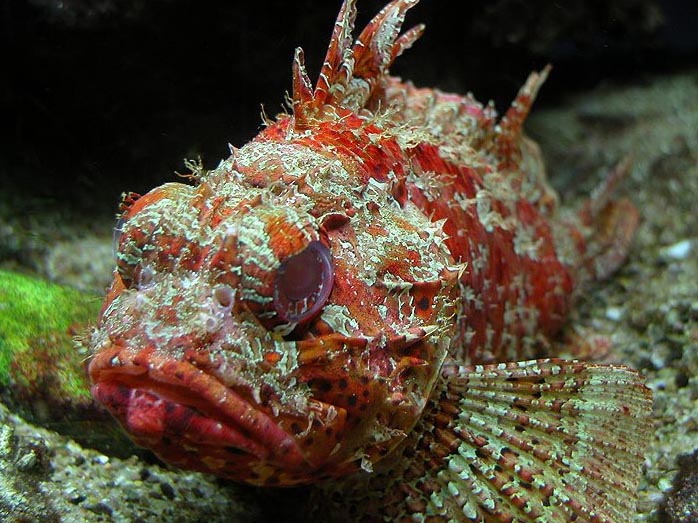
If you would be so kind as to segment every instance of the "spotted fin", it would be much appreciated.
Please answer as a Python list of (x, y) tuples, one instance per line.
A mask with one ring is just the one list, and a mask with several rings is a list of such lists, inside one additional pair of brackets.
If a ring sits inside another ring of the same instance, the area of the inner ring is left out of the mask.
[(456, 522), (559, 523), (628, 523), (632, 520), (644, 449), (649, 438), (650, 391), (643, 384), (640, 376), (627, 368), (561, 360), (542, 360), (470, 367), (446, 364), (442, 381), (421, 421), (403, 444), (401, 453), (371, 473), (358, 474), (316, 499), (335, 506), (323, 509), (323, 514), (338, 514), (336, 521)]
[(388, 70), (395, 58), (411, 46), (422, 34), (424, 26), (419, 25), (399, 35), (407, 11), (420, 0), (394, 0), (382, 9), (365, 28), (352, 47), (352, 35), (356, 14), (355, 0), (345, 0), (336, 21), (327, 54), (314, 89), (305, 70), (303, 50), (298, 48), (294, 57), (292, 105), (296, 129), (303, 129), (312, 121), (333, 113), (332, 108), (342, 107), (357, 112), (363, 109), (384, 85), (387, 80)]

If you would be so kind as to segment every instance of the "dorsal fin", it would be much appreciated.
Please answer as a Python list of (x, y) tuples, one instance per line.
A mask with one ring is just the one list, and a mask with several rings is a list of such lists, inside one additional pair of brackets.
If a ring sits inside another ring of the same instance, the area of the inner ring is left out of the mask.
[(361, 33), (352, 47), (352, 35), (356, 14), (355, 0), (344, 0), (334, 27), (328, 50), (316, 84), (313, 88), (305, 69), (302, 49), (297, 48), (293, 68), (293, 87), (292, 104), (296, 130), (306, 128), (312, 119), (321, 119), (332, 107), (342, 107), (359, 112), (383, 84), (394, 59), (411, 46), (422, 33), (425, 26), (419, 25), (399, 35), (406, 12), (420, 0), (393, 0), (376, 15)]
[(532, 72), (517, 94), (511, 105), (498, 124), (498, 129), (493, 142), (494, 150), (501, 161), (500, 168), (505, 169), (517, 164), (520, 158), (520, 143), (523, 130), (523, 125), (528, 115), (539, 90), (547, 78), (552, 66), (548, 65), (539, 72)]

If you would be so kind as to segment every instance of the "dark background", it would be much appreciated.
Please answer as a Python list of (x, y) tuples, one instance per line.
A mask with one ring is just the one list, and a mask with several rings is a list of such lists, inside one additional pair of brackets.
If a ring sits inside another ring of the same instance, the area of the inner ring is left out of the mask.
[[(260, 103), (270, 116), (279, 112), (290, 83), (291, 62), (295, 46), (304, 47), (311, 79), (316, 76), (341, 1), (295, 0), (257, 0), (248, 2), (168, 0), (62, 0), (2, 0), (0, 35), (4, 64), (0, 73), (0, 118), (4, 137), (0, 139), (0, 190), (4, 197), (30, 213), (35, 206), (58, 207), (87, 215), (115, 212), (121, 191), (143, 192), (175, 177), (174, 171), (186, 172), (182, 159), (200, 156), (209, 169), (229, 154), (227, 144), (242, 145), (260, 130)], [(685, 69), (698, 63), (698, 2), (673, 0), (547, 1), (500, 1), (424, 0), (408, 14), (407, 26), (426, 21), (426, 34), (395, 64), (394, 73), (421, 85), (474, 94), (481, 102), (492, 98), (503, 110), (530, 71), (552, 62), (554, 70), (538, 104), (551, 104), (576, 91), (591, 88), (603, 82), (638, 83), (649, 75)], [(383, 6), (386, 0), (358, 0), (360, 27)]]

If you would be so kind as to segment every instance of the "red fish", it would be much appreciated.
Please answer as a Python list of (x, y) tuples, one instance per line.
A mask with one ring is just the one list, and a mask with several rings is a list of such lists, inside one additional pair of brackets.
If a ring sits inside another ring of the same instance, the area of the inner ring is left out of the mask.
[(126, 202), (116, 237), (117, 270), (90, 343), (93, 353), (89, 367), (93, 395), (113, 413), (133, 439), (169, 463), (257, 485), (289, 486), (330, 480), (322, 519), (398, 521), (626, 522), (631, 520), (647, 431), (651, 397), (639, 374), (625, 367), (543, 358), (552, 356), (576, 290), (611, 273), (624, 261), (639, 215), (629, 201), (611, 196), (616, 174), (577, 212), (558, 211), (555, 193), (548, 187), (537, 146), (522, 134), (522, 125), (548, 70), (531, 74), (504, 117), (470, 97), (419, 88), (389, 75), (390, 64), (422, 34), (423, 25), (400, 34), (405, 12), (419, 0), (392, 0), (353, 41), (355, 1), (344, 0), (317, 83), (309, 82), (300, 48), (295, 54), (289, 114), (282, 114), (211, 172), (195, 167), (192, 185), (171, 182)]

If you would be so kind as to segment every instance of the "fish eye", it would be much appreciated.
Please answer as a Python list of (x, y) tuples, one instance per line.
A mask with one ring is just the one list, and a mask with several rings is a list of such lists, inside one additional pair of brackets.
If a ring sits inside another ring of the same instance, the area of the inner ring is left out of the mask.
[(219, 274), (219, 283), (223, 282), (238, 290), (238, 303), (254, 315), (257, 321), (266, 329), (282, 336), (289, 335), (300, 324), (305, 324), (317, 316), (328, 301), (334, 284), (334, 269), (331, 251), (323, 224), (318, 224), (317, 219), (305, 211), (286, 206), (260, 205), (242, 215), (235, 227), (229, 229), (213, 264)]
[(328, 247), (319, 241), (311, 241), (304, 250), (283, 260), (276, 272), (274, 291), (274, 307), (279, 317), (290, 323), (298, 323), (311, 318), (319, 312), (326, 302), (332, 290), (334, 276), (331, 253)]

